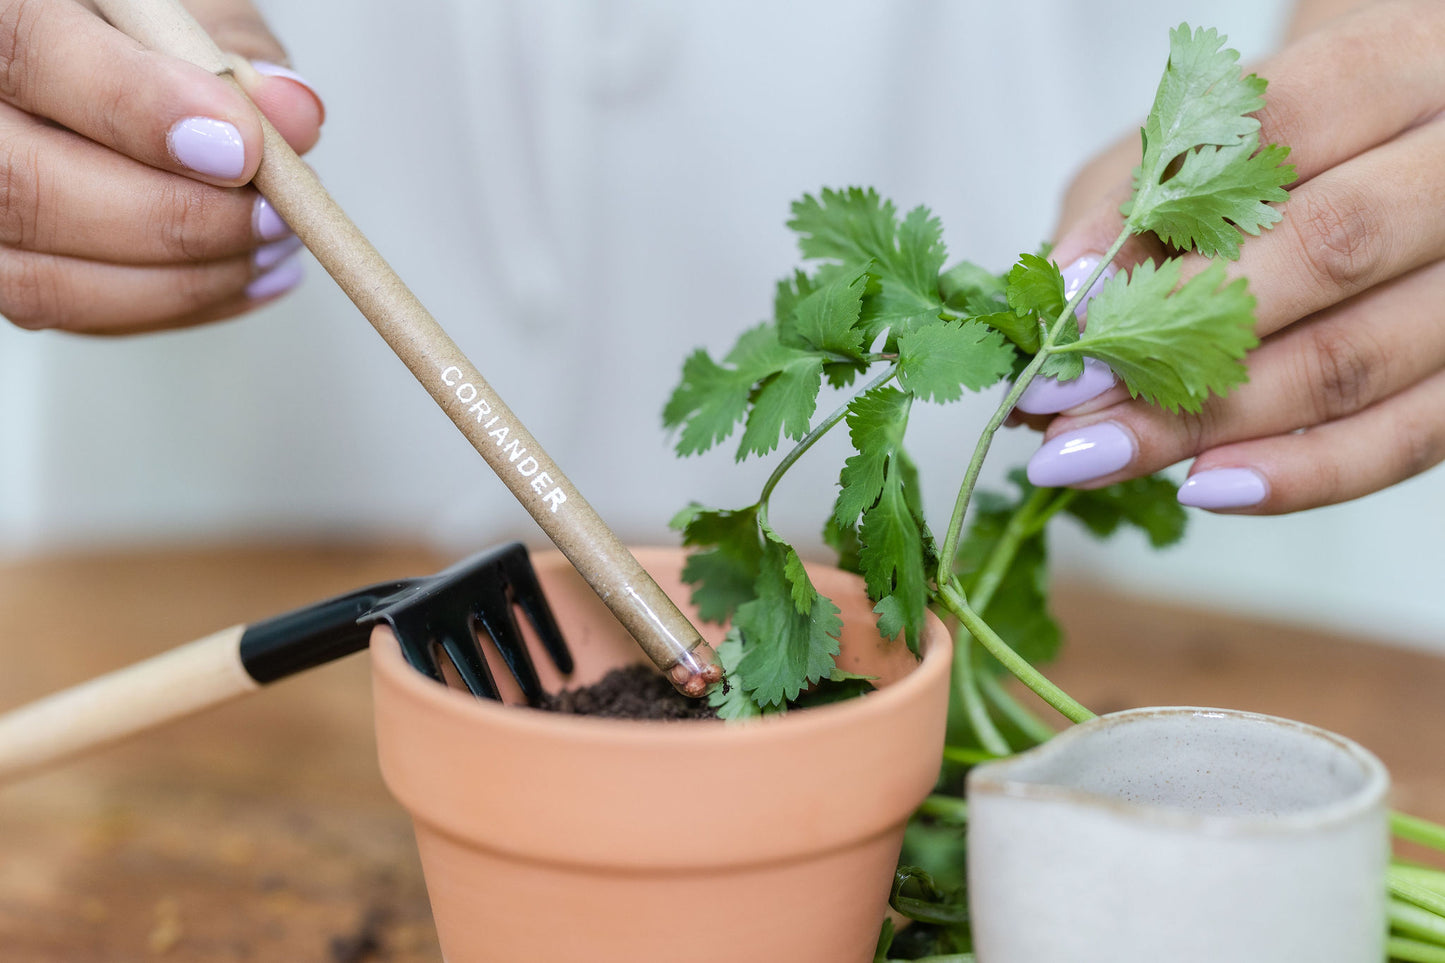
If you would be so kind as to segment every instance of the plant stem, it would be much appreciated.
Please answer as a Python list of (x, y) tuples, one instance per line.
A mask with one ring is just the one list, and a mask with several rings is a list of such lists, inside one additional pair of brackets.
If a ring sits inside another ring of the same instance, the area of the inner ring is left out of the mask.
[(1435, 945), (1445, 946), (1445, 919), (1433, 913), (1397, 898), (1391, 898), (1388, 907), (1388, 914), (1391, 927), (1400, 934), (1428, 942)]
[(1404, 961), (1404, 963), (1445, 963), (1445, 948), (1414, 940), (1391, 936), (1387, 942), (1387, 955), (1390, 960)]
[(845, 402), (827, 416), (790, 450), (777, 465), (764, 484), (759, 500), (759, 522), (766, 530), (771, 530), (768, 521), (768, 507), (771, 494), (786, 472), (822, 437), (845, 417), (853, 399), (886, 383), (896, 375), (898, 366), (894, 363), (889, 365), (885, 371), (856, 392)]
[(1042, 744), (1055, 736), (1055, 731), (1037, 715), (1016, 700), (1003, 686), (999, 679), (991, 673), (981, 673), (979, 677), (980, 686), (986, 699), (991, 702), (1035, 744)]
[(1023, 504), (1014, 512), (978, 574), (969, 592), (970, 602), (980, 614), (985, 613), (999, 585), (1011, 566), (1025, 540), (1038, 530), (1034, 526), (1034, 519), (1054, 493), (1055, 489), (1040, 488), (1035, 490)]
[(1011, 748), (989, 714), (978, 687), (972, 648), (973, 637), (965, 627), (959, 625), (954, 634), (953, 685), (960, 698), (964, 711), (982, 747), (996, 757), (1011, 754)]
[(1404, 870), (1393, 867), (1388, 871), (1388, 884), (1391, 895), (1425, 909), (1438, 916), (1445, 916), (1445, 897), (1433, 889), (1419, 883), (1406, 874)]
[(995, 434), (1024, 391), (1047, 359), (1065, 325), (1092, 286), (1102, 274), (1131, 234), (1131, 227), (1126, 225), (1090, 276), (1080, 286), (1048, 331), (1039, 351), (1017, 379), (981, 433), (958, 493), (945, 540), (940, 553), (937, 581), (941, 587), (952, 570), (966, 512), (983, 463)]
[(1445, 852), (1445, 827), (1423, 819), (1398, 812), (1391, 812), (1390, 817), (1390, 826), (1393, 835), (1407, 841)]
[(955, 797), (939, 794), (934, 794), (926, 798), (916, 811), (922, 814), (948, 820), (957, 823), (962, 824), (967, 822), (968, 812), (966, 801)]
[(1082, 722), (1095, 717), (1093, 713), (1065, 693), (1013, 650), (970, 608), (957, 584), (957, 580), (950, 577), (947, 583), (940, 588), (939, 597), (947, 609), (963, 623), (980, 643), (1012, 673), (1050, 705), (1073, 722)]
[(992, 761), (1001, 757), (981, 749), (969, 747), (962, 747), (945, 745), (943, 749), (943, 760), (970, 766)]

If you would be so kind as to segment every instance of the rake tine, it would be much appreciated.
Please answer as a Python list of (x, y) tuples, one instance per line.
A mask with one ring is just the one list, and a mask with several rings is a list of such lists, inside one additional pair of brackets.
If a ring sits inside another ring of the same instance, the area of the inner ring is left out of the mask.
[(505, 585), (500, 581), (477, 587), (478, 598), (471, 610), (476, 622), (495, 644), (529, 705), (536, 705), (542, 693), (542, 687), (519, 627), (515, 619)]
[(514, 599), (524, 612), (555, 666), (564, 674), (570, 674), (575, 666), (572, 656), (530, 562), (526, 550), (519, 542), (504, 552), (500, 561), (512, 590)]
[(423, 618), (401, 618), (396, 613), (386, 617), (385, 621), (390, 625), (405, 659), (414, 668), (429, 678), (446, 685), (446, 680), (431, 644), (431, 636)]
[(500, 701), (500, 692), (470, 626), (452, 626), (448, 625), (439, 632), (439, 643), (448, 656), (465, 686), (472, 695)]

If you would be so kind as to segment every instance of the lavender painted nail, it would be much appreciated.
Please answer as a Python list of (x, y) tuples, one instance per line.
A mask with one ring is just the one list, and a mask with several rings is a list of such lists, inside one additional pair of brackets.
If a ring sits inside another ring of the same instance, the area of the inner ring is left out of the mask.
[(1083, 375), (1071, 381), (1063, 382), (1049, 376), (1037, 377), (1031, 381), (1015, 405), (1016, 409), (1027, 414), (1052, 414), (1072, 408), (1100, 395), (1114, 385), (1117, 380), (1113, 371), (1104, 362), (1085, 357)]
[(263, 272), (275, 266), (298, 251), (302, 246), (301, 240), (294, 235), (287, 238), (264, 245), (256, 249), (253, 255), (253, 264), (255, 268)]
[(249, 283), (245, 289), (245, 295), (252, 300), (263, 300), (277, 296), (295, 287), (304, 278), (304, 270), (299, 258), (294, 255)]
[(244, 143), (237, 128), (230, 123), (204, 117), (190, 117), (176, 123), (168, 132), (167, 141), (172, 154), (180, 164), (200, 174), (223, 180), (235, 180), (242, 175), (246, 163)]
[(258, 196), (253, 208), (252, 223), (254, 235), (264, 241), (271, 241), (281, 239), (290, 233), (290, 228), (275, 210), (266, 198)]
[(280, 77), (295, 82), (306, 88), (319, 103), (321, 99), (314, 85), (297, 72), (287, 67), (272, 62), (261, 60), (252, 60), (251, 64), (258, 73), (270, 77)]
[(1067, 486), (1089, 481), (1112, 473), (1126, 466), (1134, 457), (1135, 447), (1130, 435), (1117, 425), (1110, 422), (1103, 422), (1060, 435), (1047, 442), (1032, 456), (1027, 466), (1027, 475), (1030, 482), (1039, 487)]
[(1190, 477), (1179, 490), (1177, 497), (1180, 504), (1211, 510), (1249, 507), (1261, 503), (1268, 493), (1268, 486), (1264, 478), (1254, 470), (1245, 468), (1223, 468), (1198, 472)]
[[(1085, 255), (1060, 271), (1064, 281), (1066, 301), (1073, 298), (1083, 283), (1096, 270), (1100, 259), (1092, 255)], [(1104, 271), (1089, 289), (1075, 310), (1076, 317), (1080, 319), (1081, 329), (1086, 325), (1087, 304), (1102, 290), (1106, 281), (1118, 272), (1112, 264), (1105, 267)]]

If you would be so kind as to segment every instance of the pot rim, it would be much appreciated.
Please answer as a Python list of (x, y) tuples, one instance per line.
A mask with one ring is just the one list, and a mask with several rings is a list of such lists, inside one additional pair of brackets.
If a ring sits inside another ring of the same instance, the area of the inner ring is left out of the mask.
[[(949, 633), (935, 615), (927, 613), (924, 653), (907, 675), (867, 695), (815, 707), (744, 720), (632, 720), (570, 715), (484, 700), (428, 679), (405, 662), (389, 627), (383, 624), (373, 629), (370, 648), (375, 668), (412, 697), (431, 702), (464, 720), (497, 733), (519, 733), (622, 746), (697, 744), (709, 746), (758, 742), (807, 734), (809, 730), (830, 728), (847, 715), (882, 716), (893, 714), (899, 704), (916, 700), (940, 675), (949, 673), (953, 648)], [(634, 554), (681, 551), (672, 547), (649, 546), (632, 548)], [(535, 552), (534, 559), (561, 557), (561, 552)]]
[[(1388, 771), (1375, 755), (1354, 741), (1324, 729), (1299, 721), (1243, 710), (1187, 706), (1138, 707), (1100, 716), (1069, 728), (1042, 745), (1010, 757), (981, 765), (971, 770), (967, 782), (967, 796), (988, 795), (1073, 804), (1167, 828), (1200, 831), (1215, 835), (1280, 835), (1333, 828), (1361, 817), (1382, 806), (1390, 786)], [(1364, 773), (1364, 784), (1340, 800), (1306, 810), (1270, 816), (1254, 814), (1237, 816), (1196, 813), (1150, 803), (1129, 802), (1074, 787), (1017, 781), (1009, 777), (1010, 770), (1024, 763), (1046, 762), (1069, 748), (1072, 743), (1091, 737), (1101, 731), (1152, 718), (1221, 718), (1260, 723), (1275, 729), (1285, 729), (1324, 743), (1349, 757)]]

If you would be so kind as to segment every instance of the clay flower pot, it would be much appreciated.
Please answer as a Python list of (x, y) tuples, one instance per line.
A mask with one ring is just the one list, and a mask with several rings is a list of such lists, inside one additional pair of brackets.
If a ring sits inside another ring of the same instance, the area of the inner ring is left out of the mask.
[[(371, 639), (380, 766), (390, 790), (411, 813), (443, 952), (450, 963), (516, 959), (537, 963), (780, 960), (823, 963), (871, 961), (906, 821), (935, 783), (944, 734), (952, 644), (942, 624), (930, 616), (923, 661), (917, 662), (900, 643), (881, 641), (860, 579), (832, 568), (809, 568), (816, 586), (843, 610), (842, 668), (875, 676), (881, 690), (861, 698), (746, 724), (637, 722), (567, 716), (479, 701), (430, 681), (404, 663), (394, 639), (381, 629)], [(642, 661), (641, 651), (560, 555), (537, 554), (534, 564), (578, 663), (568, 685), (587, 685), (618, 665)], [(639, 560), (687, 611), (681, 550), (637, 551)], [(555, 691), (564, 683), (538, 655), (544, 685)], [(713, 645), (722, 637), (716, 626), (703, 626)]]

